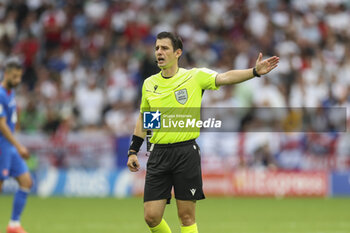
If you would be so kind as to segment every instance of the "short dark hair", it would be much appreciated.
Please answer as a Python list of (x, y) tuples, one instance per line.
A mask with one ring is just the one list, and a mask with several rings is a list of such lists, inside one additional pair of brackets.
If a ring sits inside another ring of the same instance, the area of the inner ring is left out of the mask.
[(6, 70), (15, 69), (23, 69), (22, 65), (20, 61), (17, 57), (12, 57), (8, 58), (5, 62), (4, 68), (5, 72)]
[(181, 38), (177, 35), (173, 33), (164, 31), (162, 32), (161, 32), (157, 35), (157, 39), (161, 39), (168, 38), (171, 40), (174, 51), (177, 51), (175, 50), (179, 49), (183, 50), (183, 44)]

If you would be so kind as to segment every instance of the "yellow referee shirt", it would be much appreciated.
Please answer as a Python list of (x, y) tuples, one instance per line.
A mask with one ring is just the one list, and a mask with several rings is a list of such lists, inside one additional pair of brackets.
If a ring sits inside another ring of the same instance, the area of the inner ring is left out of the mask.
[[(179, 68), (178, 72), (170, 78), (163, 78), (160, 72), (146, 79), (144, 82), (142, 90), (142, 97), (140, 109), (141, 113), (149, 111), (156, 111), (157, 109), (161, 109), (160, 113), (164, 116), (168, 114), (178, 114), (180, 113), (186, 115), (188, 111), (194, 111), (188, 109), (200, 109), (203, 91), (207, 89), (216, 90), (219, 88), (215, 85), (215, 79), (217, 75), (217, 72), (206, 68), (194, 68), (190, 70)], [(200, 133), (200, 129), (193, 130), (189, 130), (185, 127), (181, 128), (175, 132), (169, 132), (163, 127), (161, 128), (153, 131), (153, 135), (150, 141), (151, 143), (160, 144), (165, 144), (185, 141), (197, 138)]]

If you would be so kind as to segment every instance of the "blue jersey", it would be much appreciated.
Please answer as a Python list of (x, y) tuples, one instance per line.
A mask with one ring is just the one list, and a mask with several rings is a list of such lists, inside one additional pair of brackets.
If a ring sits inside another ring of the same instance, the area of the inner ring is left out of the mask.
[[(7, 124), (11, 131), (13, 133), (15, 129), (15, 125), (17, 121), (16, 103), (15, 98), (15, 92), (14, 90), (8, 91), (2, 86), (0, 84), (0, 118), (5, 117), (6, 117)], [(0, 131), (0, 143), (5, 141), (6, 140), (7, 141), (4, 137)]]
[[(10, 176), (17, 177), (29, 171), (28, 170), (27, 165), (18, 153), (17, 149), (3, 136), (0, 131), (0, 180), (5, 180)], [(15, 94), (14, 90), (8, 91), (0, 85), (0, 118), (6, 117), (6, 121), (8, 126), (13, 133), (15, 129), (15, 125), (17, 121), (17, 116), (16, 107)]]

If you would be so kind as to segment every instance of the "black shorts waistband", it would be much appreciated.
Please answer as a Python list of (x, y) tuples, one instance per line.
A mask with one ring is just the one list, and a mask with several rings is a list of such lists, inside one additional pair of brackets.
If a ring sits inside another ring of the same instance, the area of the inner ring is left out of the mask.
[(153, 144), (153, 149), (166, 148), (171, 148), (175, 147), (188, 145), (193, 144), (195, 143), (195, 139), (190, 139), (192, 140), (189, 140), (181, 142), (174, 143), (164, 144)]

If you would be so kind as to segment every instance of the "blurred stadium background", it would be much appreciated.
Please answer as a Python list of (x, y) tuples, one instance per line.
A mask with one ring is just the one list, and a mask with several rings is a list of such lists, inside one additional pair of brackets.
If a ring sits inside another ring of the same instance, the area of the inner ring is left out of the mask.
[[(280, 59), (279, 67), (265, 78), (252, 80), (232, 87), (224, 87), (215, 92), (206, 91), (202, 106), (211, 107), (343, 107), (348, 110), (350, 99), (350, 0), (208, 0), (204, 1), (160, 0), (91, 0), (87, 1), (69, 0), (0, 0), (0, 67), (9, 55), (19, 55), (25, 66), (23, 83), (17, 91), (20, 129), (16, 136), (30, 149), (32, 157), (28, 162), (35, 181), (32, 197), (23, 219), (31, 232), (147, 232), (142, 217), (142, 202), (140, 198), (128, 198), (142, 195), (146, 160), (145, 147), (140, 154), (142, 171), (132, 175), (126, 168), (126, 154), (139, 107), (140, 89), (145, 78), (159, 71), (154, 61), (154, 43), (156, 34), (164, 30), (177, 32), (184, 40), (184, 53), (180, 61), (182, 67), (207, 67), (219, 72), (231, 69), (242, 69), (254, 66), (259, 50), (266, 56), (279, 55)], [(207, 195), (223, 198), (211, 198), (198, 205), (198, 215), (201, 232), (350, 232), (349, 213), (350, 200), (346, 198), (328, 199), (329, 197), (350, 196), (350, 136), (348, 132), (307, 133), (259, 132), (244, 132), (230, 133), (203, 133), (197, 141), (201, 147), (204, 184)], [(10, 196), (0, 196), (0, 231), (5, 225), (9, 215), (11, 200)], [(7, 180), (4, 186), (4, 194), (10, 194), (17, 188), (14, 180)], [(171, 224), (176, 224), (175, 208), (172, 204), (168, 212)], [(247, 197), (275, 197), (271, 199), (240, 198)], [(282, 199), (286, 196), (300, 199)], [(48, 231), (46, 226), (56, 226)]]

